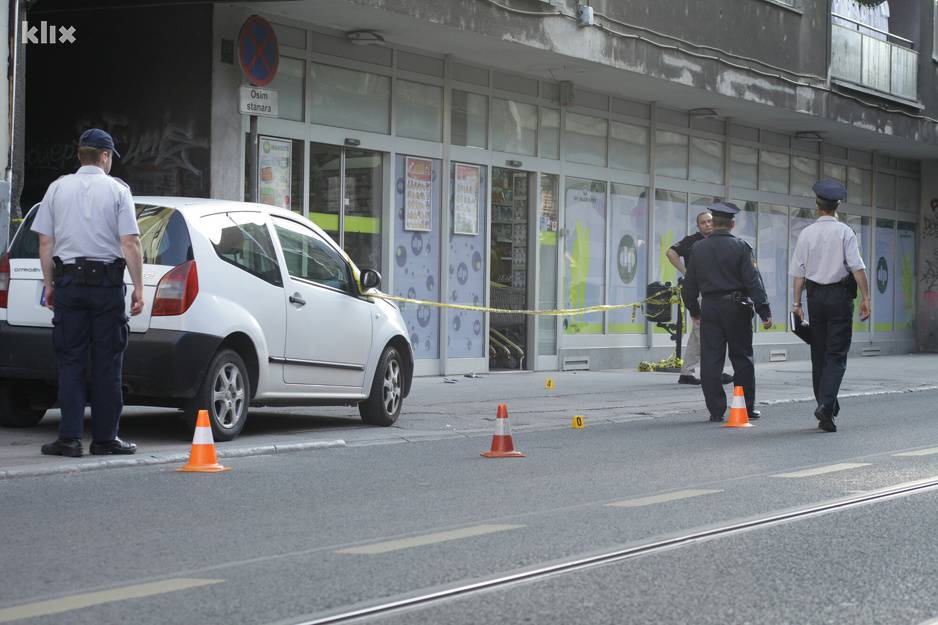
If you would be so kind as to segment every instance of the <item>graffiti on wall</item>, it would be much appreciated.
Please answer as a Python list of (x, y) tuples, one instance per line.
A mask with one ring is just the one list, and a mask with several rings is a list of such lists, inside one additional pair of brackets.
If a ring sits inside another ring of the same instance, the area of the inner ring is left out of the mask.
[(931, 257), (925, 259), (922, 273), (924, 300), (927, 307), (933, 310), (938, 308), (938, 200), (934, 199), (931, 202), (932, 216), (923, 215), (922, 232), (922, 249), (924, 254), (928, 253), (926, 249), (931, 248)]

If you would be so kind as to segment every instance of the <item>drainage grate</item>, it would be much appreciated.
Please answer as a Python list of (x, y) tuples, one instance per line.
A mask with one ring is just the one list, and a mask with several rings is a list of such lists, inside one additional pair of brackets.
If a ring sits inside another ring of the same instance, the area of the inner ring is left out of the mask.
[(787, 350), (771, 350), (769, 356), (770, 362), (776, 362), (787, 361)]
[(880, 348), (871, 347), (867, 347), (862, 349), (862, 356), (878, 356), (881, 352)]
[(562, 371), (586, 371), (590, 369), (589, 358), (588, 356), (578, 356), (576, 357), (564, 357), (562, 365)]

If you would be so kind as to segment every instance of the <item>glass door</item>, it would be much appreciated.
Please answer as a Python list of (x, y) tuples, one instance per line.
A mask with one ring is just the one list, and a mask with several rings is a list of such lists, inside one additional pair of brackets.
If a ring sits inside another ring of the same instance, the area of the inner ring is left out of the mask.
[[(491, 307), (522, 310), (529, 308), (529, 257), (528, 236), (534, 178), (532, 173), (493, 167), (492, 182), (492, 205), (490, 294)], [(489, 348), (490, 370), (531, 368), (529, 339), (533, 333), (527, 316), (522, 314), (492, 314), (490, 319)]]
[(327, 232), (349, 255), (360, 268), (381, 269), (381, 225), (383, 190), (383, 154), (379, 152), (313, 143), (310, 147), (310, 207), (309, 218)]

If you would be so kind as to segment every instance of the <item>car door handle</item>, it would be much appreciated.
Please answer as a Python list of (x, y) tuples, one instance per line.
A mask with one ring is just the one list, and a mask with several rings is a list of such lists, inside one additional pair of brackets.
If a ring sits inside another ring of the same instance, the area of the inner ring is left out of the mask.
[(295, 293), (289, 297), (289, 303), (294, 304), (301, 306), (305, 306), (306, 302), (300, 295), (299, 293)]

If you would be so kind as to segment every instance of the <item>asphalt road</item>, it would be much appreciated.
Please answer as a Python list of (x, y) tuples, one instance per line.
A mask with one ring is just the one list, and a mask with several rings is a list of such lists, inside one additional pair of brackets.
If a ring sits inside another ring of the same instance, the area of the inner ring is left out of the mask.
[[(852, 401), (835, 435), (818, 432), (808, 403), (767, 406), (755, 428), (733, 431), (701, 420), (700, 414), (515, 434), (524, 459), (488, 460), (478, 456), (488, 441), (478, 438), (454, 438), (385, 445), (364, 445), (277, 456), (230, 459), (230, 473), (211, 475), (180, 474), (161, 466), (0, 481), (0, 522), (6, 533), (0, 548), (0, 623), (299, 623), (361, 607), (663, 539), (938, 476), (937, 391), (926, 391)], [(369, 620), (376, 622), (454, 624), (486, 622), (573, 623), (921, 623), (938, 616), (938, 541), (934, 541), (938, 491), (923, 492), (696, 542), (621, 562), (518, 584)]]

